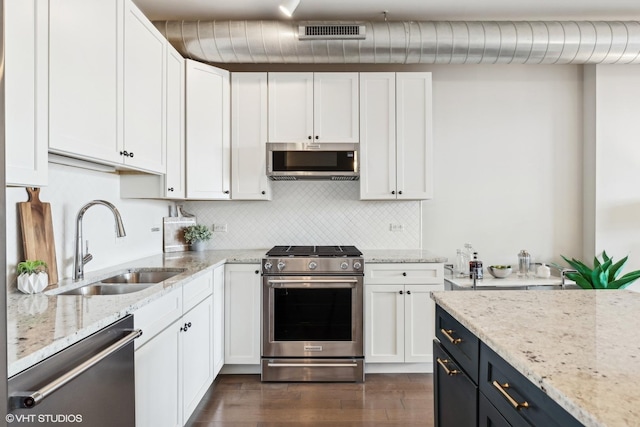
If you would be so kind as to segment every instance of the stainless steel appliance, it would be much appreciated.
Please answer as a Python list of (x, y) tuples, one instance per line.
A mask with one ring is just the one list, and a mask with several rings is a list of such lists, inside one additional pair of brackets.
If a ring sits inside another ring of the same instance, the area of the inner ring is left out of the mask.
[(262, 351), (261, 372), (263, 381), (364, 381), (363, 326), (363, 269), (364, 263), (361, 252), (353, 246), (277, 246), (269, 250), (262, 262), (263, 285), (262, 294)]
[(141, 335), (141, 331), (133, 329), (133, 316), (130, 315), (122, 319), (9, 379), (9, 413), (6, 420), (24, 426), (85, 425), (94, 427), (135, 426), (135, 404), (134, 339)]
[(358, 144), (342, 143), (267, 143), (266, 153), (267, 175), (272, 180), (356, 180), (359, 178)]

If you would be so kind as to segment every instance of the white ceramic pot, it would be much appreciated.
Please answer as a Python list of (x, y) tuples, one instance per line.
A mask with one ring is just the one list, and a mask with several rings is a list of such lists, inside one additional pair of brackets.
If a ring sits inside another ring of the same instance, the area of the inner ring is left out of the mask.
[(28, 274), (24, 273), (18, 276), (18, 289), (24, 293), (31, 294), (38, 293), (45, 289), (48, 285), (48, 274), (44, 272), (33, 274)]

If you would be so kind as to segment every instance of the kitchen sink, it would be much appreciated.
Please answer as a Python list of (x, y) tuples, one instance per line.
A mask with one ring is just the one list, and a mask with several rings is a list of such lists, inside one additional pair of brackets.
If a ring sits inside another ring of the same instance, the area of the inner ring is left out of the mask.
[(185, 270), (175, 270), (171, 271), (164, 270), (160, 271), (132, 271), (113, 276), (109, 278), (101, 280), (100, 283), (119, 284), (138, 284), (142, 283), (146, 284), (153, 283), (158, 283), (182, 273)]
[(131, 269), (126, 272), (122, 273), (70, 290), (52, 294), (59, 295), (82, 295), (86, 296), (103, 295), (115, 295), (126, 294), (141, 291), (147, 288), (184, 272), (187, 269)]
[(86, 296), (103, 295), (115, 295), (126, 294), (140, 291), (154, 285), (153, 283), (137, 284), (105, 284), (98, 283), (86, 285), (81, 287), (57, 294), (58, 295), (82, 295)]

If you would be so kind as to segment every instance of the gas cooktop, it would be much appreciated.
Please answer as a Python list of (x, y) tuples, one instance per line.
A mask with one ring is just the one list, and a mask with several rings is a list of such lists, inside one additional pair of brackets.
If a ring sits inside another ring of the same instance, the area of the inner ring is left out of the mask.
[(363, 253), (354, 246), (275, 246), (266, 253), (266, 256), (271, 257), (361, 257)]

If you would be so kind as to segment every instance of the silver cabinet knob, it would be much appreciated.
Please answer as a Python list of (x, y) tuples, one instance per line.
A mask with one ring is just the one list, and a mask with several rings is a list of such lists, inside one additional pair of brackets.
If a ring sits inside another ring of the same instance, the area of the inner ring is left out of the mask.
[(340, 268), (344, 270), (348, 268), (348, 264), (347, 262), (343, 262), (340, 264)]
[(317, 267), (317, 262), (313, 261), (312, 261), (308, 264), (308, 268), (311, 270), (315, 270)]
[(281, 261), (277, 263), (277, 269), (280, 271), (284, 269), (285, 267), (285, 263)]

